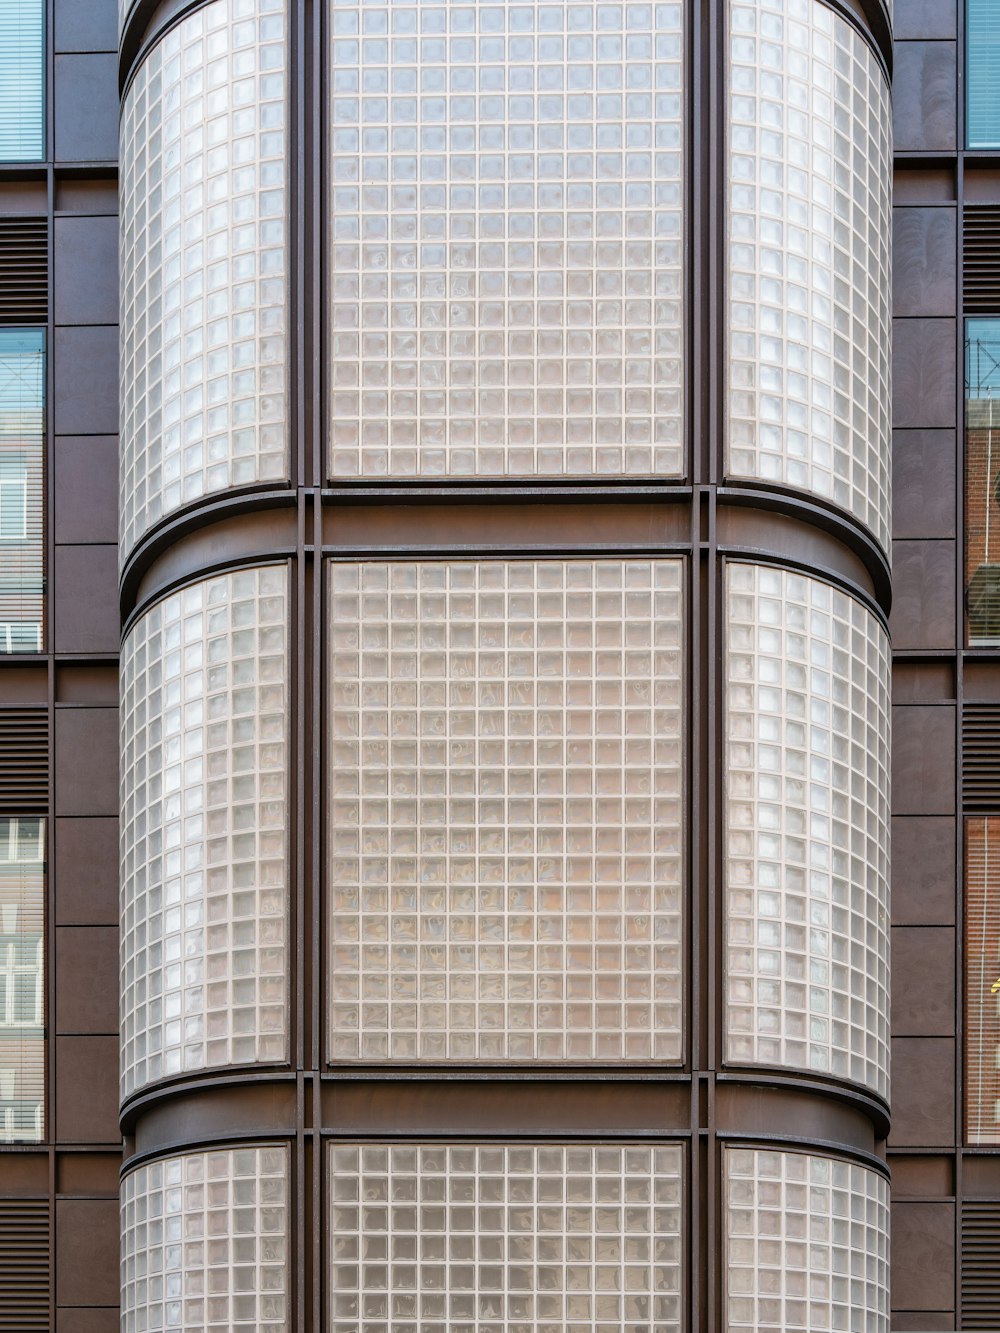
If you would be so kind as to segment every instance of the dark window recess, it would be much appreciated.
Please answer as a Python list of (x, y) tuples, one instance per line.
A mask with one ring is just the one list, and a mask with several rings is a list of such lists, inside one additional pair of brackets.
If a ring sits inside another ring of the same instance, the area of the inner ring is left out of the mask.
[(48, 229), (46, 219), (7, 217), (0, 219), (0, 326), (21, 326), (46, 323), (48, 318)]
[(50, 1270), (49, 1243), (49, 1205), (47, 1200), (27, 1199), (0, 1199), (0, 1333), (29, 1333), (33, 1330), (49, 1330)]
[(0, 815), (46, 813), (48, 805), (48, 724), (47, 709), (0, 709)]
[(1000, 1201), (966, 1201), (962, 1207), (961, 1244), (961, 1316), (963, 1329), (995, 1330), (1000, 1328), (1000, 1265), (996, 1262), (1000, 1249)]

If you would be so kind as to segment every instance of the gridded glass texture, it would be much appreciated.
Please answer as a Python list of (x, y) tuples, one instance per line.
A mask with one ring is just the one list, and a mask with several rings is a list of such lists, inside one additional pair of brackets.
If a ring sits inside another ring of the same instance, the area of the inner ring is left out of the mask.
[(757, 478), (811, 492), (847, 509), (889, 549), (890, 257), (891, 106), (885, 78), (872, 50), (854, 26), (818, 0), (730, 0), (728, 472), (735, 477)]
[(858, 1082), (886, 1098), (888, 1089), (888, 819), (889, 667), (887, 635), (864, 605), (821, 580), (767, 567), (732, 562), (728, 567), (726, 874), (726, 1058), (733, 1063), (785, 1066), (825, 1073)]
[(726, 1205), (726, 1333), (889, 1333), (888, 1260), (888, 1183), (881, 1174), (864, 1166), (819, 1155), (798, 1152), (728, 1148), (724, 1150)]
[(677, 475), (683, 471), (682, 274), (683, 232), (683, 32), (681, 3), (418, 0), (410, 4), (330, 0), (331, 294), (331, 472), (336, 476)]
[(125, 1175), (122, 1182), (122, 1333), (187, 1333), (191, 1330), (254, 1330), (258, 1333), (288, 1333), (290, 1314), (288, 1257), (289, 1209), (289, 1164), (287, 1148), (279, 1146), (253, 1146), (176, 1155), (151, 1163)]
[(681, 1058), (682, 705), (683, 697), (682, 563), (677, 560), (333, 563), (330, 572), (331, 1057), (336, 1060), (669, 1061)]
[(0, 1144), (42, 1141), (44, 1128), (45, 1057), (45, 991), (44, 986), (45, 820), (21, 817), (0, 819)]
[(123, 559), (151, 525), (183, 504), (229, 487), (286, 477), (289, 468), (287, 438), (286, 53), (284, 0), (217, 0), (185, 17), (150, 50), (126, 93), (121, 126), (121, 550)]
[(122, 658), (122, 899), (121, 903), (122, 1099), (153, 1080), (208, 1067), (287, 1059), (287, 929), (288, 605), (285, 567), (244, 570), (191, 585), (156, 605), (137, 622), (124, 643)]
[(330, 1328), (333, 1333), (507, 1333), (550, 1330), (575, 1333), (681, 1333), (682, 1157), (677, 1146), (409, 1144), (330, 1145)]

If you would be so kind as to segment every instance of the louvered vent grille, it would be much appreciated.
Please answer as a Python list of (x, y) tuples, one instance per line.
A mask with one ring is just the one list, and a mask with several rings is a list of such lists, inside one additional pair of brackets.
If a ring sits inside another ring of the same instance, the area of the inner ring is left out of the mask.
[(1000, 706), (992, 704), (966, 704), (963, 713), (963, 804), (967, 810), (1000, 810)]
[(995, 1330), (1000, 1329), (1000, 1227), (1000, 1201), (965, 1202), (962, 1209), (962, 1269), (961, 1296), (963, 1329)]
[(967, 315), (984, 314), (1000, 315), (1000, 205), (967, 206), (964, 211), (963, 267), (963, 291), (964, 311)]
[(8, 1200), (0, 1200), (0, 1333), (30, 1333), (49, 1329), (49, 1298), (50, 1276), (49, 1243), (49, 1208), (46, 1200)]
[(0, 219), (0, 326), (18, 326), (46, 324), (48, 316), (48, 233), (46, 219), (9, 217)]
[(46, 709), (0, 709), (0, 815), (45, 813), (48, 802), (48, 726)]

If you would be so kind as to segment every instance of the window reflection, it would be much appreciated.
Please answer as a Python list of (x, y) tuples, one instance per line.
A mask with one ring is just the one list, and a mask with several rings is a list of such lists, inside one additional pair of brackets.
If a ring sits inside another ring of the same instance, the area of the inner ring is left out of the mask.
[(971, 646), (1000, 646), (1000, 501), (997, 494), (1000, 481), (1000, 318), (969, 320), (966, 325), (965, 514), (966, 603), (969, 642)]

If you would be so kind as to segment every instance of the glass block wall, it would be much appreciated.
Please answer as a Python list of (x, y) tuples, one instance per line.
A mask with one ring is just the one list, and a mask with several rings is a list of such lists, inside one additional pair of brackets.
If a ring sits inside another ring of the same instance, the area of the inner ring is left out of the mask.
[(289, 1262), (290, 1258), (289, 1155), (287, 1147), (245, 1145), (170, 1156), (126, 1173), (122, 1181), (122, 1333), (187, 1333), (191, 1330), (252, 1330), (256, 1333), (287, 1333), (291, 1313)]
[(728, 366), (728, 474), (802, 489), (837, 504), (870, 529), (887, 552), (889, 544), (890, 254), (891, 110), (887, 82), (872, 48), (855, 26), (818, 0), (730, 0), (728, 247), (729, 315)]
[(0, 818), (0, 1144), (42, 1141), (44, 1128), (45, 1078), (45, 952), (44, 947), (45, 897), (45, 821), (41, 818)]
[(136, 622), (123, 644), (121, 677), (122, 831), (121, 949), (122, 1099), (154, 1080), (208, 1067), (285, 1060), (288, 1052), (288, 847), (288, 573), (284, 566), (245, 570), (195, 583), (157, 603)]
[(682, 1208), (683, 1184), (681, 1148), (672, 1145), (415, 1143), (391, 1145), (369, 1143), (329, 1145), (330, 1237), (330, 1328), (333, 1333), (379, 1333), (387, 1327), (430, 1333), (465, 1327), (512, 1333), (525, 1329), (598, 1330), (607, 1333), (681, 1333)]
[(417, 476), (676, 475), (683, 472), (683, 23), (680, 3), (476, 4), (421, 0), (411, 5), (334, 0), (330, 7), (330, 471), (336, 477)]
[(121, 410), (120, 533), (122, 561), (153, 523), (187, 503), (233, 486), (284, 478), (288, 474), (287, 379), (286, 21), (284, 0), (216, 0), (186, 16), (154, 45), (140, 65), (124, 99), (121, 127)]
[(886, 1098), (888, 1087), (888, 835), (889, 681), (888, 640), (884, 627), (862, 603), (820, 579), (759, 565), (730, 562), (727, 568), (726, 745), (725, 1051), (731, 1063), (785, 1066), (830, 1074), (862, 1084)]
[(330, 1057), (336, 1060), (676, 1061), (682, 1057), (683, 665), (682, 561), (676, 560), (501, 560), (337, 563), (330, 564)]

